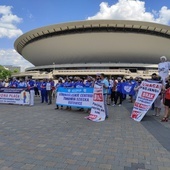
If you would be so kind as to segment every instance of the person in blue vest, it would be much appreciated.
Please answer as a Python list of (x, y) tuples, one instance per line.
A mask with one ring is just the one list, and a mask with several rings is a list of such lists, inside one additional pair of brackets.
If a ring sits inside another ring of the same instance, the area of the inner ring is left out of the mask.
[(43, 79), (43, 80), (40, 87), (41, 87), (41, 103), (44, 103), (44, 100), (47, 104), (48, 102), (47, 93), (46, 86), (47, 82), (46, 79)]
[(83, 88), (84, 86), (84, 84), (83, 79), (82, 79), (79, 77), (77, 77), (77, 80), (74, 84), (74, 88)]
[[(94, 86), (94, 82), (92, 77), (91, 76), (87, 76), (87, 78), (85, 82), (84, 83), (84, 87), (89, 88), (95, 87)], [(90, 114), (90, 109), (88, 108), (86, 112)]]
[(30, 106), (33, 106), (34, 104), (34, 99), (35, 93), (34, 89), (35, 85), (35, 80), (34, 82), (30, 76), (28, 79), (28, 87), (30, 94)]
[[(135, 91), (135, 90), (132, 90), (131, 91), (129, 95), (130, 99), (128, 100), (132, 103), (134, 103)], [(129, 81), (129, 85), (130, 83), (133, 87), (133, 89), (134, 89), (134, 88), (136, 84), (136, 81), (132, 78), (134, 77), (130, 77)]]
[(94, 86), (92, 78), (93, 77), (87, 76), (87, 79), (84, 84), (84, 87), (93, 87)]
[(22, 79), (21, 78), (18, 84), (18, 88), (27, 88), (27, 83)]
[(38, 88), (37, 94), (40, 98), (41, 94), (41, 81), (40, 80), (36, 80), (36, 84), (37, 90)]
[[(63, 86), (63, 87), (68, 88), (72, 88), (74, 85), (70, 79), (68, 78), (66, 78), (64, 83)], [(71, 110), (71, 106), (67, 106), (66, 109), (67, 110)]]
[[(76, 80), (77, 80), (74, 84), (74, 88), (83, 88), (84, 87), (84, 83), (83, 79), (82, 79), (79, 77), (77, 77)], [(79, 108), (79, 111), (84, 111), (84, 108)]]
[(14, 76), (12, 80), (10, 80), (8, 87), (13, 88), (17, 88), (18, 86), (18, 82), (16, 78)]
[[(57, 92), (59, 87), (63, 87), (63, 85), (62, 78), (60, 78), (58, 79), (58, 83), (57, 83), (55, 88), (56, 90), (56, 99), (57, 97)], [(57, 109), (59, 109), (59, 105), (56, 105), (55, 111)], [(63, 109), (63, 106), (61, 104), (61, 109)]]

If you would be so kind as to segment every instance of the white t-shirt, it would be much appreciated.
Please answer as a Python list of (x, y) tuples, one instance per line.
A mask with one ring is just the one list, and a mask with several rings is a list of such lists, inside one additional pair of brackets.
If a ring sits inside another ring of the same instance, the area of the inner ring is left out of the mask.
[(170, 62), (162, 62), (158, 64), (158, 71), (159, 75), (165, 84), (165, 79), (168, 77), (169, 73)]
[(51, 84), (52, 83), (48, 82), (46, 84), (46, 90), (51, 90)]

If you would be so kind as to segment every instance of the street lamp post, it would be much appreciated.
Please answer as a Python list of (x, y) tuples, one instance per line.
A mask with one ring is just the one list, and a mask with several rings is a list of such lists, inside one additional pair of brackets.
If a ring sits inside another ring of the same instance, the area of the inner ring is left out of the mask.
[(54, 77), (55, 66), (55, 62), (53, 62), (53, 75), (52, 75), (54, 79)]

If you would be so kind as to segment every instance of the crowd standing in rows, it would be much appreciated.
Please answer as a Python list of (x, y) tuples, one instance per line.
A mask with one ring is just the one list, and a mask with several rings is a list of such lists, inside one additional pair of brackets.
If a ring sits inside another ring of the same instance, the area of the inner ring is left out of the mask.
[[(71, 88), (94, 87), (94, 84), (97, 83), (102, 84), (103, 88), (103, 95), (104, 103), (106, 118), (109, 117), (107, 105), (117, 106), (115, 105), (121, 106), (123, 101), (125, 100), (127, 95), (122, 90), (124, 81), (134, 85), (134, 88), (129, 95), (129, 101), (133, 104), (136, 99), (136, 97), (141, 86), (140, 85), (143, 80), (140, 76), (135, 78), (131, 77), (128, 79), (123, 79), (120, 77), (114, 78), (116, 77), (107, 78), (103, 73), (95, 75), (96, 77), (87, 76), (86, 78), (76, 77), (78, 76), (72, 77), (58, 78), (56, 85), (53, 79), (33, 80), (29, 78), (17, 80), (15, 77), (9, 81), (8, 85), (6, 85), (5, 81), (0, 80), (0, 87), (19, 88), (26, 88), (30, 93), (30, 106), (34, 106), (34, 96), (38, 96), (41, 97), (41, 103), (47, 103), (48, 105), (52, 104), (52, 98), (54, 99), (56, 95), (57, 89), (60, 87)], [(166, 72), (168, 69), (168, 65), (166, 62), (166, 57), (162, 55), (161, 60), (158, 66), (158, 70), (159, 74), (153, 73), (151, 79), (147, 80), (148, 81), (163, 84), (162, 89), (160, 93), (152, 105), (152, 109), (155, 110), (154, 116), (160, 116), (162, 100), (165, 107), (165, 112), (162, 121), (168, 121), (169, 114), (170, 108), (170, 77), (166, 77), (170, 74)], [(67, 106), (66, 109), (71, 110), (71, 106)], [(59, 109), (58, 104), (55, 109)], [(79, 108), (79, 110), (84, 110), (83, 108)], [(60, 106), (61, 110), (64, 106)], [(164, 66), (167, 69), (163, 69)], [(162, 74), (162, 69), (164, 71)]]

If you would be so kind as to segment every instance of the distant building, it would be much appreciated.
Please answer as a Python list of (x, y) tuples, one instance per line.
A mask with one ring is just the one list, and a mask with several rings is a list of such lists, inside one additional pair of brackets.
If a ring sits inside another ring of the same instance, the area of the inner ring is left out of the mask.
[(7, 65), (3, 65), (4, 67), (13, 72), (16, 71), (19, 73), (21, 72), (21, 67), (17, 66)]

